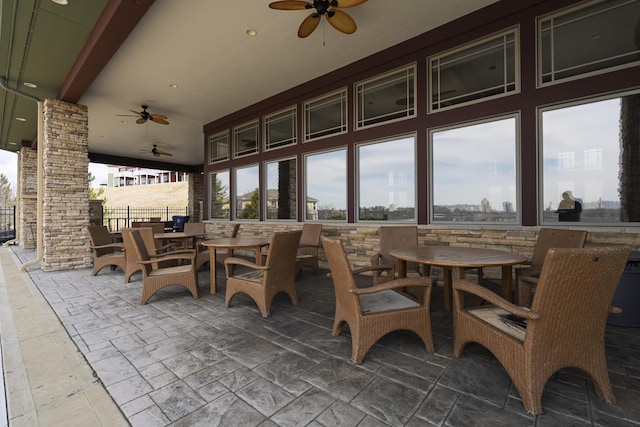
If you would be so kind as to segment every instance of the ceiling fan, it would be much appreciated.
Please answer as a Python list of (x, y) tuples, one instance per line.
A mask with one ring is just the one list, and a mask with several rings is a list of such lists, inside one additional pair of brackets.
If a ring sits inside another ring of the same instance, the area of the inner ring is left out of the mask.
[(141, 105), (143, 110), (139, 112), (133, 110), (129, 110), (135, 115), (119, 115), (117, 116), (135, 117), (139, 117), (136, 121), (137, 124), (142, 124), (149, 120), (153, 122), (161, 124), (168, 125), (169, 123), (166, 116), (158, 114), (154, 114), (147, 112), (148, 105)]
[(298, 37), (303, 38), (308, 36), (315, 30), (324, 15), (330, 24), (339, 31), (346, 34), (351, 34), (355, 32), (357, 28), (355, 21), (345, 12), (339, 9), (353, 7), (368, 1), (366, 0), (314, 0), (310, 2), (299, 0), (286, 0), (284, 1), (276, 1), (269, 4), (269, 8), (280, 10), (299, 10), (316, 9), (313, 13), (304, 19), (298, 30)]
[(151, 152), (154, 156), (159, 157), (164, 155), (165, 156), (172, 156), (172, 154), (168, 152), (158, 149), (156, 144), (153, 144), (153, 148), (152, 148)]

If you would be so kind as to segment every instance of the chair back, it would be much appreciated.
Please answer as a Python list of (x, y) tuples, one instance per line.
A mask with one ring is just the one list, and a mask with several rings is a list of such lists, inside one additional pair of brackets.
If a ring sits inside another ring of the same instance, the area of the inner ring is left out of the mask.
[(205, 231), (205, 224), (201, 222), (197, 223), (193, 222), (188, 222), (184, 224), (184, 232), (187, 233), (192, 233), (202, 235), (204, 235)]
[[(624, 247), (589, 247), (587, 248), (550, 248), (546, 257), (531, 307), (533, 311), (540, 313), (541, 317), (539, 321), (530, 321), (527, 326), (526, 340), (537, 344), (537, 351), (563, 355), (563, 350), (569, 355), (579, 353), (581, 348), (603, 340), (608, 313), (612, 300), (631, 250)], [(547, 357), (543, 354), (539, 357)]]
[(97, 226), (89, 226), (88, 229), (90, 239), (96, 256), (101, 256), (115, 252), (113, 248), (96, 248), (94, 247), (98, 246), (108, 245), (112, 243), (112, 239), (107, 227), (103, 225)]
[(354, 313), (360, 313), (360, 302), (357, 296), (348, 291), (357, 287), (355, 281), (352, 271), (351, 265), (346, 255), (342, 242), (339, 240), (322, 237), (321, 242), (328, 260), (329, 265), (334, 286), (336, 302), (336, 312), (342, 311)]
[(279, 281), (288, 282), (295, 281), (296, 265), (296, 254), (301, 235), (301, 230), (296, 231), (282, 232), (275, 233), (271, 239), (265, 265), (270, 268), (264, 273), (264, 281), (268, 287), (273, 282), (276, 287)]
[(302, 229), (302, 233), (300, 239), (299, 245), (305, 247), (301, 247), (297, 250), (299, 255), (317, 255), (320, 244), (320, 238), (322, 230), (322, 223), (304, 223)]
[(382, 226), (380, 229), (380, 247), (379, 251), (381, 255), (383, 264), (389, 264), (393, 265), (397, 264), (397, 260), (389, 255), (389, 251), (396, 249), (415, 247), (418, 245), (418, 239), (417, 226)]
[(579, 230), (542, 228), (539, 233), (531, 260), (531, 267), (541, 267), (545, 260), (547, 253), (550, 248), (583, 248), (586, 241), (587, 235), (587, 231)]
[(238, 236), (240, 228), (240, 223), (234, 225), (234, 226), (230, 237), (235, 238)]
[[(147, 247), (141, 233), (144, 230), (140, 229), (132, 229), (129, 234), (133, 240), (133, 244), (136, 255), (139, 261), (146, 261), (150, 260), (150, 255), (147, 249)], [(152, 268), (152, 264), (141, 264), (141, 268), (143, 272), (144, 277), (147, 277), (151, 272)]]

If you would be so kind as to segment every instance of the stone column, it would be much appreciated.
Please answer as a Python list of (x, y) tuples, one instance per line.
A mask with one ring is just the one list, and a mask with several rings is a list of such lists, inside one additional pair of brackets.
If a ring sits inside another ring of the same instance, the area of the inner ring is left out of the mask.
[(18, 193), (20, 194), (19, 217), (19, 222), (18, 227), (20, 231), (19, 240), (19, 245), (21, 249), (36, 249), (37, 219), (37, 151), (27, 147), (22, 147), (17, 160), (21, 163), (19, 170), (20, 172)]
[(84, 268), (92, 266), (92, 258), (87, 230), (89, 224), (88, 163), (88, 111), (86, 107), (47, 98), (44, 103), (44, 145), (38, 149), (44, 149), (43, 238), (43, 258), (42, 267), (43, 271), (51, 271)]
[(202, 222), (202, 202), (204, 199), (205, 192), (204, 183), (204, 174), (200, 173), (189, 173), (188, 178), (188, 209), (190, 217), (190, 222)]

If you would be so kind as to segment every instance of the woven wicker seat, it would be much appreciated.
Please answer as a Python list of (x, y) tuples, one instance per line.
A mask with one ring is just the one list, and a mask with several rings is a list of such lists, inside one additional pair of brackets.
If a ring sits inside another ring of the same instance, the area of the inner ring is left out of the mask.
[(583, 248), (586, 241), (587, 235), (587, 231), (563, 229), (542, 228), (539, 233), (531, 260), (528, 267), (520, 267), (515, 269), (517, 286), (517, 300), (519, 305), (529, 306), (531, 304), (532, 288), (538, 281), (541, 269), (547, 253), (550, 248)]
[[(225, 307), (229, 307), (232, 297), (238, 293), (245, 293), (255, 301), (263, 317), (268, 317), (270, 313), (270, 308), (273, 297), (280, 292), (286, 292), (294, 305), (298, 303), (295, 281), (296, 273), (296, 253), (300, 239), (301, 230), (287, 232), (275, 233), (270, 242), (266, 261), (263, 266), (240, 258), (232, 257), (226, 258), (224, 262), (227, 278), (225, 302)], [(248, 272), (244, 269), (235, 267), (242, 266), (249, 268)]]
[(303, 223), (302, 232), (296, 258), (296, 268), (298, 273), (305, 267), (311, 267), (317, 275), (319, 273), (318, 254), (319, 247), (321, 246), (320, 239), (322, 228), (322, 224), (318, 223)]
[(93, 251), (93, 263), (92, 276), (97, 275), (99, 271), (105, 267), (109, 266), (112, 270), (118, 267), (124, 271), (126, 267), (126, 261), (124, 253), (124, 246), (122, 242), (113, 242), (111, 235), (105, 225), (88, 226), (89, 235), (91, 242), (91, 247)]
[[(386, 267), (382, 266), (361, 268), (352, 270), (341, 241), (322, 237), (322, 244), (328, 259), (335, 291), (336, 302), (335, 315), (332, 333), (335, 337), (340, 334), (343, 322), (348, 325), (352, 338), (352, 361), (357, 364), (361, 363), (369, 349), (381, 338), (390, 332), (398, 330), (408, 330), (417, 334), (423, 342), (427, 352), (432, 353), (434, 350), (431, 327), (430, 310), (431, 279), (420, 277), (405, 278), (393, 280), (369, 287), (356, 288), (354, 275)], [(419, 302), (410, 296), (396, 290), (407, 287), (421, 287), (423, 292)]]
[[(455, 357), (461, 357), (466, 343), (475, 342), (487, 348), (505, 368), (520, 396), (525, 410), (533, 415), (542, 413), (542, 394), (547, 380), (558, 370), (567, 367), (578, 368), (590, 376), (594, 383), (596, 393), (600, 399), (608, 403), (615, 401), (607, 371), (604, 343), (605, 327), (612, 299), (626, 264), (630, 250), (623, 247), (576, 248), (553, 248), (549, 250), (543, 265), (531, 308), (517, 306), (481, 286), (463, 279), (458, 279), (453, 282), (455, 308), (454, 340), (453, 353)], [(520, 331), (520, 335), (509, 333), (510, 325), (503, 326), (502, 310), (526, 319), (526, 328)], [(478, 296), (495, 306), (492, 319), (491, 306), (465, 308), (464, 303), (464, 292)]]
[[(199, 296), (197, 272), (195, 266), (195, 262), (196, 254), (195, 250), (177, 250), (160, 257), (150, 256), (147, 250), (145, 243), (139, 230), (132, 230), (131, 235), (133, 238), (134, 246), (138, 259), (138, 263), (142, 265), (143, 281), (143, 285), (141, 301), (141, 305), (146, 304), (150, 297), (160, 290), (168, 286), (176, 285), (181, 286), (190, 291), (195, 300)], [(158, 261), (171, 261), (174, 260), (182, 260), (185, 264), (176, 266), (164, 267)]]

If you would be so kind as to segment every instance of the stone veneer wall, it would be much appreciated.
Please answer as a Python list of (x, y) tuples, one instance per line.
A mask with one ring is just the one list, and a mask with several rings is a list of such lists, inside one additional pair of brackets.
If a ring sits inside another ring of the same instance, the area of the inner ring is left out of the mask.
[(36, 249), (37, 217), (37, 151), (27, 147), (23, 147), (19, 152), (20, 172), (18, 194), (20, 194), (19, 217), (19, 222), (18, 226), (19, 232), (19, 245), (21, 249)]
[(89, 163), (88, 152), (88, 112), (86, 107), (47, 98), (44, 103), (44, 147), (44, 172), (43, 229), (44, 239), (42, 271), (64, 270), (91, 267), (92, 257), (87, 230), (89, 223), (88, 167)]
[[(485, 227), (471, 227), (464, 229), (452, 229), (429, 226), (418, 226), (418, 239), (420, 245), (439, 245), (498, 249), (522, 254), (531, 258), (540, 227), (519, 227), (507, 229), (492, 229)], [(324, 224), (322, 236), (341, 240), (353, 268), (369, 265), (371, 256), (379, 249), (379, 224), (369, 226), (352, 224)], [(625, 245), (634, 250), (640, 250), (640, 230), (623, 230), (576, 226), (562, 228), (572, 228), (590, 231), (585, 246)], [(239, 236), (269, 236), (276, 232), (302, 228), (302, 223), (285, 223), (284, 224), (241, 222)], [(234, 222), (205, 221), (206, 238), (225, 237), (230, 235)], [(500, 269), (484, 269), (487, 278), (499, 278), (501, 274)], [(329, 268), (321, 248), (319, 255), (321, 268)], [(252, 256), (247, 251), (246, 256)]]
[(205, 194), (204, 179), (204, 174), (200, 173), (190, 173), (188, 179), (189, 179), (188, 190), (188, 210), (191, 222), (202, 222), (202, 202), (204, 199)]

